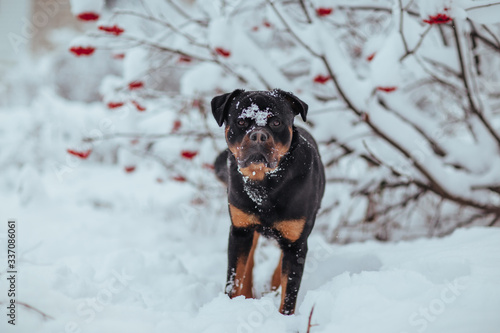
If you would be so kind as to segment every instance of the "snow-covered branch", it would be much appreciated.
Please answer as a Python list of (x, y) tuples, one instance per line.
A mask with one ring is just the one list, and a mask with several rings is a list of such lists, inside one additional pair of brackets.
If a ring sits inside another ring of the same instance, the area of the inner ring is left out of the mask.
[[(236, 1), (224, 1), (220, 3), (144, 0), (137, 4), (124, 6), (103, 15), (100, 31), (90, 31), (86, 40), (75, 41), (74, 54), (93, 53), (92, 48), (114, 48), (124, 56), (123, 76), (105, 79), (101, 89), (104, 101), (111, 106), (132, 104), (143, 113), (144, 122), (131, 124), (109, 135), (84, 138), (87, 143), (144, 140), (148, 145), (127, 147), (134, 151), (149, 148), (142, 155), (152, 157), (174, 173), (183, 172), (158, 159), (167, 142), (193, 141), (200, 146), (196, 153), (212, 156), (225, 145), (205, 107), (214, 95), (240, 88), (251, 89), (269, 89), (278, 87), (295, 93), (310, 105), (309, 124), (320, 145), (329, 180), (327, 191), (331, 191), (321, 216), (336, 223), (333, 233), (364, 227), (368, 238), (391, 239), (391, 234), (406, 229), (397, 221), (406, 220), (408, 226), (418, 224), (426, 235), (441, 235), (456, 227), (474, 224), (490, 224), (499, 214), (500, 114), (494, 110), (500, 99), (494, 92), (500, 87), (500, 80), (495, 70), (500, 64), (500, 30), (498, 16), (491, 15), (498, 3), (490, 0), (472, 7), (444, 0), (365, 0), (328, 2), (319, 0), (303, 1), (262, 0), (251, 5)], [(167, 120), (165, 131), (157, 126), (163, 114)], [(190, 154), (180, 155), (180, 159), (190, 160)], [(202, 147), (209, 147), (210, 153), (201, 151)], [(188, 128), (179, 131), (180, 123)]]

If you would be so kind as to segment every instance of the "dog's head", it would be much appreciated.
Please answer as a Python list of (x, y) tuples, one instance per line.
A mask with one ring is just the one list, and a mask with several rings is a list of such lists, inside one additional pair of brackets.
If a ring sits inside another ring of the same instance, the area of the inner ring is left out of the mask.
[(299, 114), (306, 121), (308, 106), (293, 94), (276, 89), (271, 91), (248, 91), (240, 90), (214, 97), (211, 103), (213, 114), (219, 126), (225, 125), (225, 136), (229, 149), (236, 159), (241, 173), (253, 180), (264, 180), (265, 174), (276, 169), (281, 159), (289, 150), (292, 139), (292, 129), (294, 117)]

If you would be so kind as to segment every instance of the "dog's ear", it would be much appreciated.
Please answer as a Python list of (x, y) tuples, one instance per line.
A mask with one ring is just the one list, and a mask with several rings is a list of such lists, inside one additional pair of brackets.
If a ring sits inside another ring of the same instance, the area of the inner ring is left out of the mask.
[(296, 115), (300, 114), (304, 122), (306, 121), (307, 113), (308, 109), (308, 105), (300, 99), (293, 94), (279, 89), (275, 89), (274, 91), (284, 97), (286, 101), (290, 104), (294, 113), (294, 115)]
[(230, 93), (223, 94), (218, 96), (214, 97), (211, 102), (211, 106), (213, 115), (219, 126), (223, 125), (225, 119), (227, 118), (228, 108), (233, 99), (243, 92), (245, 91), (241, 89), (237, 89)]

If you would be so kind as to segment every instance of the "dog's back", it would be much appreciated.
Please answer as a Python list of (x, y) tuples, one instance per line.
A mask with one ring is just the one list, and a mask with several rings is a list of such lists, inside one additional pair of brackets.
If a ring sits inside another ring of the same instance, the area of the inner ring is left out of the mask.
[(226, 149), (219, 154), (215, 160), (214, 164), (215, 174), (218, 179), (223, 182), (227, 187), (228, 181), (228, 167), (227, 163), (228, 163), (229, 150), (227, 149)]

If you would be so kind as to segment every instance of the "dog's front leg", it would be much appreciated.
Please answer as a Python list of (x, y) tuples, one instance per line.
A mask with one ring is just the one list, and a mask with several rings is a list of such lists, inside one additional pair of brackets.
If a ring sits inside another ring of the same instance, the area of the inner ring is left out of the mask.
[(239, 228), (232, 225), (230, 231), (228, 249), (228, 267), (226, 289), (226, 293), (232, 298), (238, 296), (243, 295), (247, 298), (252, 298), (253, 296), (252, 290), (253, 286), (252, 278), (253, 270), (253, 257), (259, 234), (252, 229), (248, 228)]
[(283, 253), (281, 267), (281, 288), (282, 295), (280, 308), (280, 312), (286, 315), (290, 315), (294, 313), (298, 292), (302, 278), (307, 250), (307, 239), (303, 240), (299, 240), (293, 243), (282, 246)]

